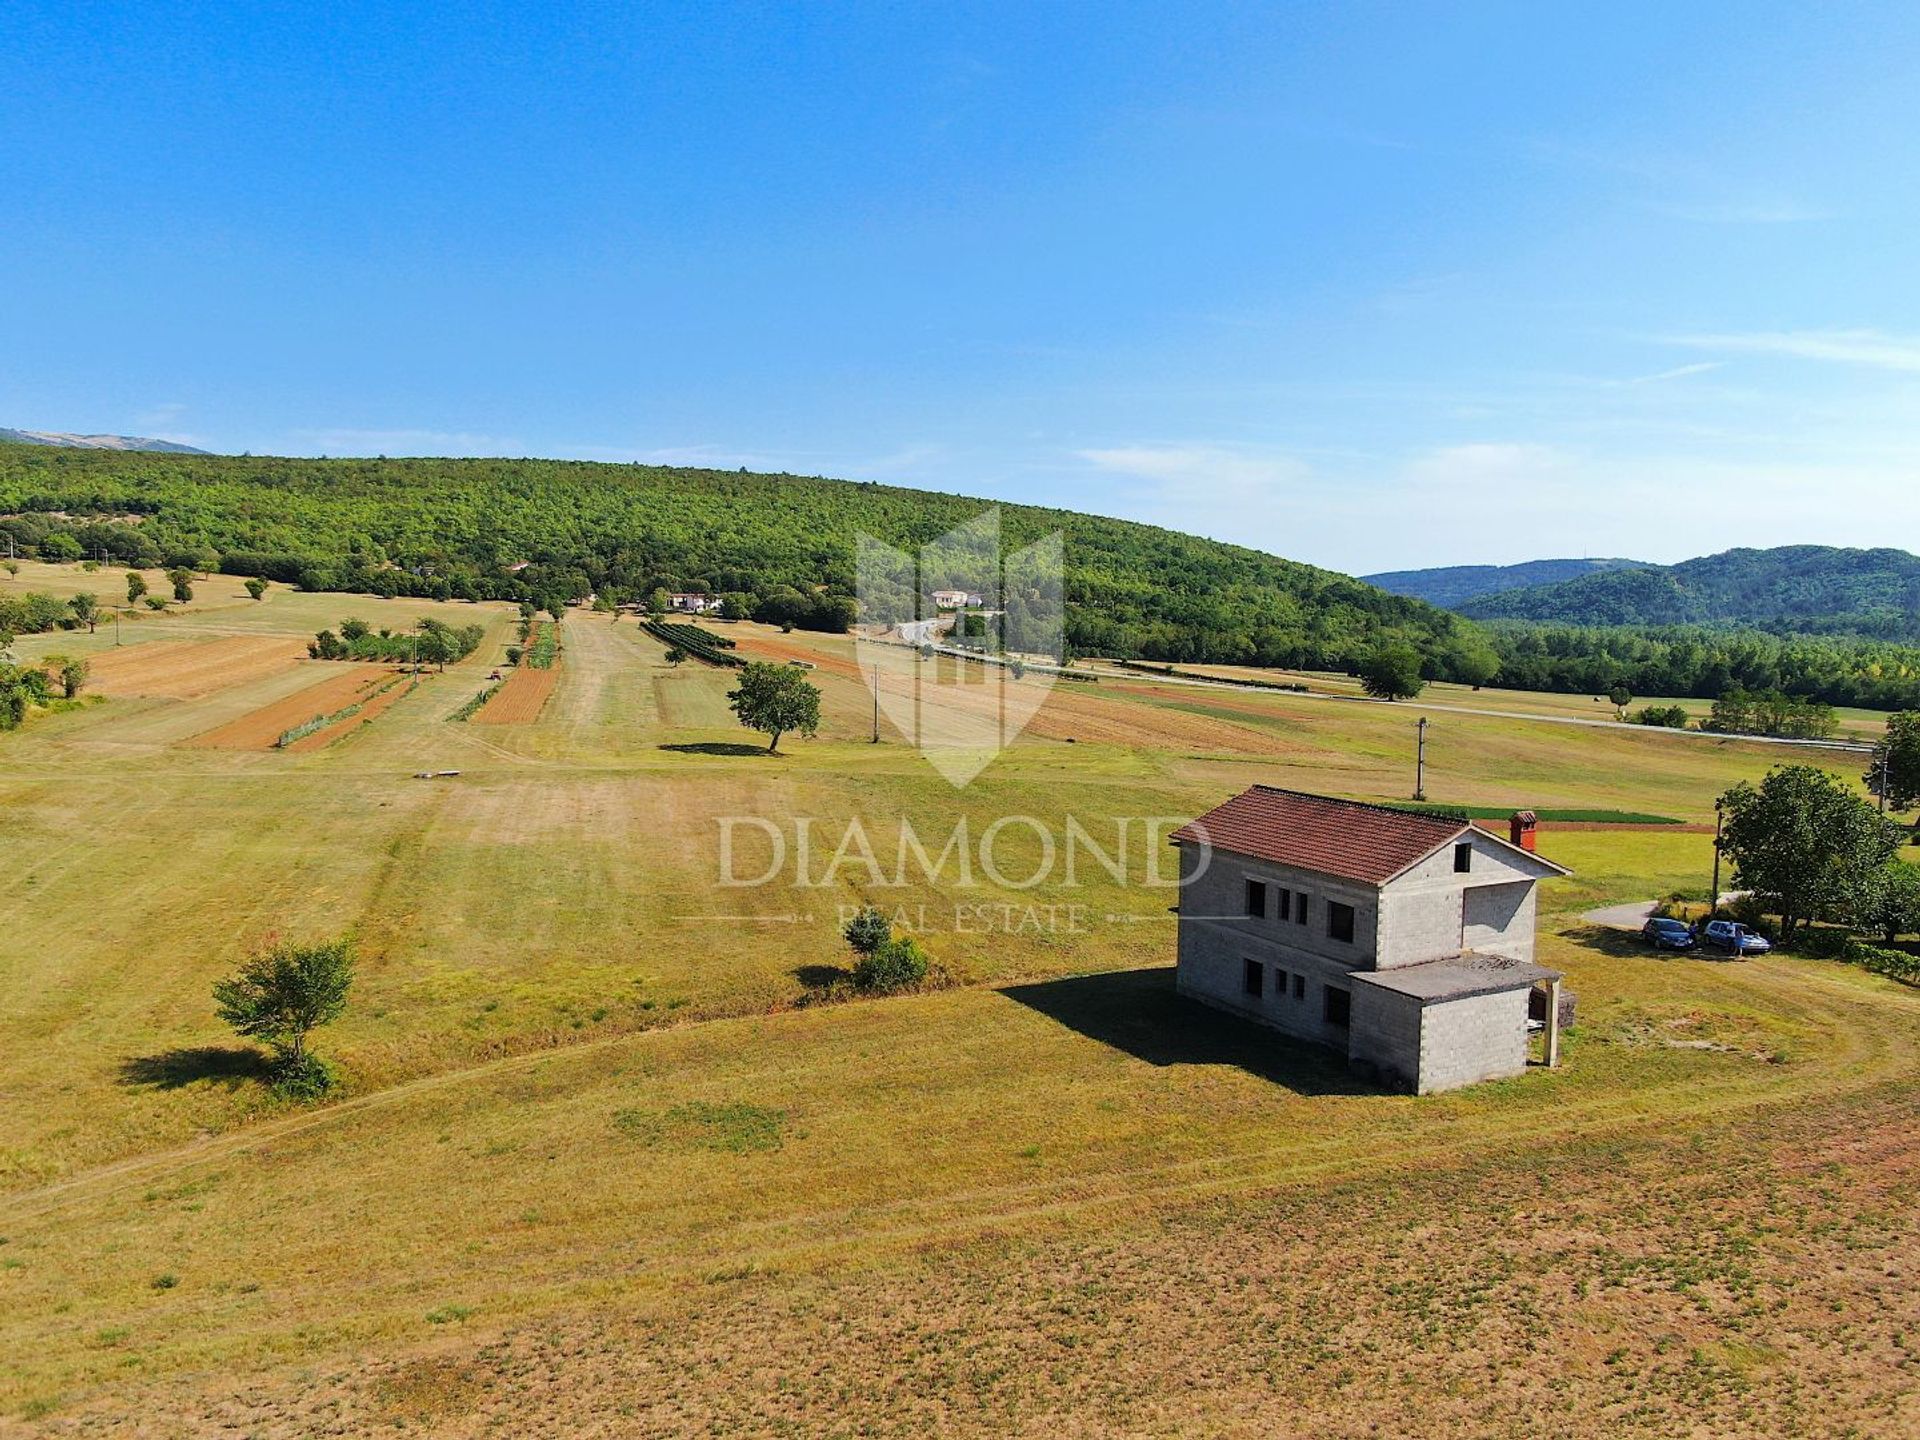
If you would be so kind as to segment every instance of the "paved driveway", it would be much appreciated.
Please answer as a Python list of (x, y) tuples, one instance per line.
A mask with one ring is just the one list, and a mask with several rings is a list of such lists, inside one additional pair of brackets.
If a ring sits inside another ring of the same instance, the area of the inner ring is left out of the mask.
[(1640, 931), (1656, 906), (1654, 901), (1644, 901), (1606, 907), (1586, 912), (1582, 918), (1591, 923), (1629, 931)]

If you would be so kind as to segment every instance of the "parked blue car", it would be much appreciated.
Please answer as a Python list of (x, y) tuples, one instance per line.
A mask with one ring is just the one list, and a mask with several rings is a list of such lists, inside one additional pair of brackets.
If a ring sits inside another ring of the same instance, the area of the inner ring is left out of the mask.
[(1705, 928), (1704, 940), (1709, 945), (1735, 955), (1761, 954), (1771, 952), (1771, 942), (1764, 936), (1737, 922), (1724, 920), (1711, 921)]
[(1654, 917), (1648, 920), (1642, 930), (1642, 936), (1657, 950), (1690, 951), (1697, 943), (1693, 928), (1684, 922), (1670, 918)]

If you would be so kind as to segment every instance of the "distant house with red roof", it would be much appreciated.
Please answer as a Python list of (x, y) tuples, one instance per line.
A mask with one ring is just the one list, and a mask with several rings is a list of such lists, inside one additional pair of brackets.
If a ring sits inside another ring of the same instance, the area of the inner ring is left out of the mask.
[(1516, 817), (1508, 841), (1457, 818), (1255, 785), (1174, 832), (1182, 863), (1177, 980), (1181, 993), (1346, 1054), (1356, 1071), (1422, 1094), (1523, 1072), (1530, 1060), (1530, 1024), (1543, 1031), (1542, 1060), (1558, 1063), (1561, 973), (1534, 964), (1538, 882), (1571, 872), (1534, 852), (1532, 816)]

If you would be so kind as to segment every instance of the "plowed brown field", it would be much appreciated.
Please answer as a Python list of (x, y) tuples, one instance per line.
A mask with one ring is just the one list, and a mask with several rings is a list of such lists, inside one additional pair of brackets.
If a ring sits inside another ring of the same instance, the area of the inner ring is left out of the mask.
[(306, 654), (306, 641), (291, 636), (234, 636), (208, 640), (156, 640), (104, 651), (93, 657), (88, 689), (110, 697), (146, 697), (194, 699), (290, 669)]
[(324, 748), (364, 725), (370, 723), (406, 695), (412, 688), (407, 679), (395, 677), (394, 683), (363, 701), (360, 711), (285, 747), (289, 753), (304, 753)]
[(471, 717), (471, 723), (496, 725), (526, 723), (537, 720), (557, 684), (560, 672), (557, 666), (542, 670), (523, 665), (515, 668), (489, 701)]
[(347, 707), (391, 673), (382, 666), (355, 664), (338, 666), (339, 673), (231, 722), (181, 742), (187, 748), (254, 750), (271, 748), (280, 735), (314, 717)]

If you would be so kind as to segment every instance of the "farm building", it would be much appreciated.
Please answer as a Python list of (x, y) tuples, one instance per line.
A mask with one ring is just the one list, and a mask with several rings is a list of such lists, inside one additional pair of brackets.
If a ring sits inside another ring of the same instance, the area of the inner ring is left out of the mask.
[(930, 597), (937, 609), (960, 609), (981, 607), (985, 602), (982, 593), (953, 589), (933, 590)]
[(1182, 994), (1344, 1053), (1358, 1072), (1421, 1094), (1523, 1072), (1529, 1060), (1531, 1011), (1543, 1013), (1543, 1060), (1558, 1063), (1561, 974), (1533, 963), (1537, 883), (1570, 872), (1533, 852), (1532, 815), (1516, 816), (1509, 841), (1460, 820), (1256, 785), (1173, 833), (1181, 858), (1177, 985)]
[(697, 593), (674, 593), (669, 595), (670, 608), (677, 612), (699, 614), (719, 612), (724, 602), (720, 596)]

